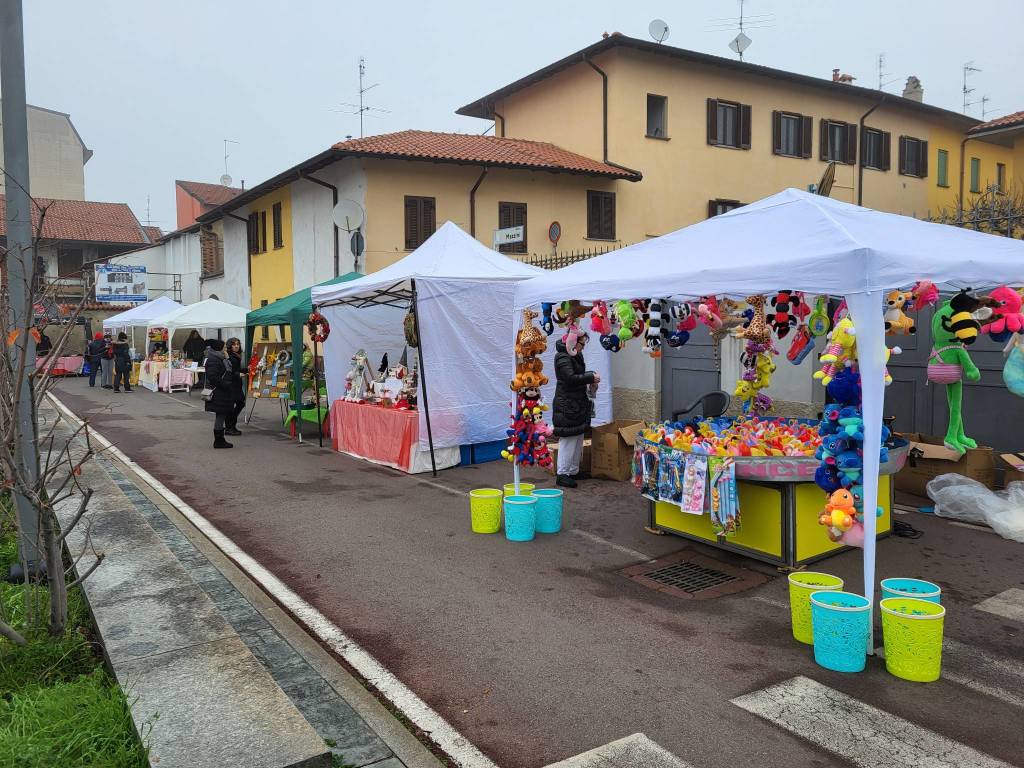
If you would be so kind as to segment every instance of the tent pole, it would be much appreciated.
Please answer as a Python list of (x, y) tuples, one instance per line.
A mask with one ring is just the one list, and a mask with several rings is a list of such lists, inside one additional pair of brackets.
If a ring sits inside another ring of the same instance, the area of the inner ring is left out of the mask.
[(417, 351), (420, 369), (419, 373), (422, 393), (424, 412), (431, 458), (432, 473), (435, 478), (437, 473), (427, 392), (427, 386), (423, 353), (423, 340), (420, 329), (419, 322), (418, 297), (415, 279), (411, 279), (412, 304), (414, 325), (417, 343)]
[[(323, 433), (322, 422), (320, 412), (319, 379), (318, 370), (318, 342), (313, 338), (313, 376), (315, 396), (315, 404), (318, 426), (318, 431), (319, 447), (323, 448)], [(301, 382), (297, 386), (301, 386)]]

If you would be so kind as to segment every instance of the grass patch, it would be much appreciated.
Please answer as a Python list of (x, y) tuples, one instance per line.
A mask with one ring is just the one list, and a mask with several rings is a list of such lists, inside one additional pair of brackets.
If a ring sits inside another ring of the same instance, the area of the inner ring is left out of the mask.
[[(25, 601), (27, 589), (44, 617), (48, 615), (48, 592), (44, 587), (0, 582), (0, 610), (8, 622), (26, 637), (27, 644), (19, 647), (0, 637), (0, 765), (21, 768), (53, 768), (57, 766), (88, 768), (143, 768), (148, 765), (147, 750), (138, 738), (123, 691), (105, 670), (99, 647), (90, 639), (96, 633), (82, 593), (77, 588), (69, 592), (67, 629), (62, 637), (50, 638), (44, 628), (28, 631), (25, 627)], [(0, 575), (5, 575), (17, 558), (16, 533), (8, 526), (0, 526)]]

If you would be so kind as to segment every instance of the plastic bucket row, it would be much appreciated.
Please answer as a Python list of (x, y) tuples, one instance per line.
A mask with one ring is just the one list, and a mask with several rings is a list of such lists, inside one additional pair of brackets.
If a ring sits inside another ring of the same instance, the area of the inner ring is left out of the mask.
[(562, 521), (563, 493), (562, 489), (536, 489), (533, 484), (520, 483), (518, 495), (513, 484), (506, 485), (504, 490), (485, 488), (470, 491), (471, 525), (473, 532), (484, 534), (496, 533), (501, 530), (502, 510), (504, 506), (505, 531), (506, 538), (511, 541), (528, 541), (533, 539), (536, 533), (554, 534), (560, 531)]
[[(843, 580), (829, 574), (803, 572), (790, 574), (789, 580), (792, 624), (794, 639), (813, 645), (815, 661), (827, 669), (843, 672), (858, 672), (865, 668), (867, 651), (871, 642), (871, 603), (862, 596), (842, 591)], [(882, 582), (881, 610), (887, 670), (896, 677), (917, 682), (930, 682), (939, 679), (945, 610), (940, 604), (941, 590), (937, 585), (917, 579), (887, 579)]]

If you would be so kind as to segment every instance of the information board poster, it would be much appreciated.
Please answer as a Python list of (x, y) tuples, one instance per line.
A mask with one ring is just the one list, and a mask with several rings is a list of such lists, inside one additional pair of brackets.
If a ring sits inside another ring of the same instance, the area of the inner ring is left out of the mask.
[(147, 281), (147, 266), (112, 264), (96, 264), (95, 269), (95, 297), (97, 302), (124, 304), (135, 304), (148, 302)]

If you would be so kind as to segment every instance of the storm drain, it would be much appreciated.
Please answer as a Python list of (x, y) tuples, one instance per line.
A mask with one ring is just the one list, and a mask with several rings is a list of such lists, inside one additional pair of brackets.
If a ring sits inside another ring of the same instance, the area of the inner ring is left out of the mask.
[(691, 562), (679, 562), (644, 574), (647, 578), (660, 583), (683, 591), (690, 594), (738, 580), (737, 576), (729, 574)]

